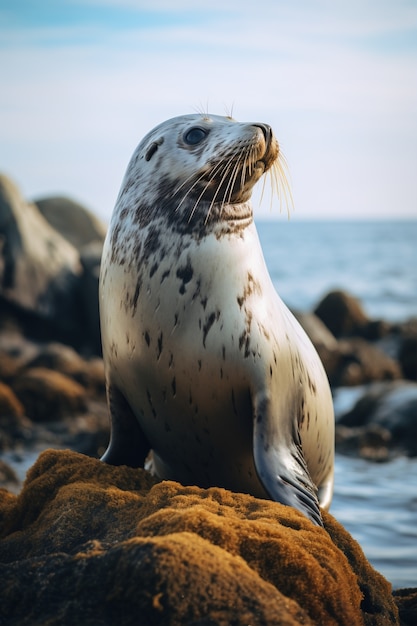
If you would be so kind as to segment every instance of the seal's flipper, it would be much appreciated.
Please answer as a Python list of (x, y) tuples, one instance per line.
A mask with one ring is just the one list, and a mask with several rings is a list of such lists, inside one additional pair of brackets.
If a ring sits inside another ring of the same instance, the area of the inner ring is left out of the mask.
[(150, 446), (136, 418), (123, 394), (114, 385), (110, 384), (107, 387), (107, 397), (111, 420), (111, 434), (110, 443), (105, 453), (100, 459), (104, 462), (113, 465), (127, 465), (131, 467), (143, 467), (146, 457), (150, 450)]
[(279, 426), (272, 422), (265, 411), (265, 402), (263, 402), (264, 411), (255, 411), (253, 446), (255, 466), (259, 477), (264, 487), (273, 500), (293, 507), (299, 510), (317, 525), (323, 526), (316, 488), (310, 476), (303, 454), (298, 432), (292, 433), (290, 438), (286, 431), (278, 432)]

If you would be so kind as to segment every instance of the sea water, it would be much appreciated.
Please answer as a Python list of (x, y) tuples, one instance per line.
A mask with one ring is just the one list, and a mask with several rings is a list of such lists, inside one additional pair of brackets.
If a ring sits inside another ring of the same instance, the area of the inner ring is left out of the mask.
[[(359, 298), (367, 314), (372, 318), (398, 322), (417, 315), (417, 221), (325, 221), (300, 222), (283, 218), (276, 221), (257, 221), (257, 228), (270, 274), (278, 293), (290, 308), (311, 312), (328, 290), (342, 289)], [(371, 564), (390, 581), (394, 587), (417, 587), (417, 459), (399, 458), (381, 464), (336, 454), (335, 467), (335, 490), (331, 511), (359, 543)]]

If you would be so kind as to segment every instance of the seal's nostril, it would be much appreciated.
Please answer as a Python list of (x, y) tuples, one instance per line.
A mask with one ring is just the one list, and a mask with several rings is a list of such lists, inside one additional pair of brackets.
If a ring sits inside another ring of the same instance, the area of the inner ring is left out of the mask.
[(260, 123), (254, 123), (253, 126), (261, 129), (264, 135), (266, 143), (268, 144), (271, 138), (272, 133), (272, 129), (271, 128), (268, 124)]

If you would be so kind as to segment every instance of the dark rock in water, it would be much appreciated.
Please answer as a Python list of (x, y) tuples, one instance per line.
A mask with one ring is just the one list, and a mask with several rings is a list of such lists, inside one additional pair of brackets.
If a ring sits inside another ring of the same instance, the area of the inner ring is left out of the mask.
[(368, 325), (370, 321), (358, 299), (338, 289), (327, 294), (319, 303), (314, 312), (337, 338), (344, 336), (361, 335), (363, 331)]
[(350, 626), (354, 624), (377, 625), (399, 624), (397, 608), (388, 582), (370, 566), (357, 543), (329, 513), (324, 515), (325, 529), (315, 526), (299, 512), (281, 504), (215, 488), (205, 490), (168, 481), (157, 482), (144, 470), (110, 466), (75, 453), (47, 451), (29, 471), (23, 491), (17, 496), (0, 490), (0, 587), (2, 591), (0, 623), (41, 625), (92, 624), (160, 626), (261, 624), (265, 626), (329, 624)]
[(404, 322), (392, 325), (390, 333), (378, 341), (377, 345), (381, 349), (393, 359), (398, 361), (401, 367), (404, 378), (417, 382), (417, 318), (412, 318)]
[[(402, 377), (402, 371), (397, 361), (383, 351), (376, 345), (366, 340), (362, 337), (355, 337), (337, 340), (335, 336), (318, 316), (313, 314), (294, 312), (294, 314), (310, 338), (322, 361), (332, 387), (361, 385), (376, 380), (394, 380)], [(350, 331), (364, 329), (369, 323), (356, 299), (342, 292), (332, 292), (326, 299), (346, 305), (346, 316), (351, 315), (350, 323), (343, 319), (334, 318), (333, 323), (328, 322), (338, 333), (346, 335)], [(344, 333), (341, 333), (342, 324), (344, 328)]]
[(417, 381), (417, 334), (415, 335), (409, 335), (404, 337), (401, 342), (399, 350), (398, 358), (402, 368), (405, 377), (410, 380)]
[(35, 200), (35, 203), (40, 212), (52, 227), (57, 231), (78, 250), (93, 242), (99, 242), (102, 246), (106, 234), (107, 228), (97, 217), (86, 208), (80, 204), (67, 197), (58, 196), (56, 197), (48, 197)]
[(372, 344), (362, 339), (356, 338), (357, 339), (341, 340), (339, 343), (339, 358), (333, 370), (328, 372), (328, 375), (332, 386), (354, 386), (376, 381), (395, 380), (401, 378), (402, 372), (398, 363)]
[(399, 589), (394, 591), (393, 594), (399, 610), (400, 622), (401, 626), (415, 626), (417, 623), (417, 588), (408, 588), (404, 589)]
[(335, 434), (336, 440), (336, 448), (338, 452), (350, 456), (360, 457), (372, 462), (384, 462), (389, 460), (392, 456), (391, 448), (392, 442), (392, 438), (391, 434), (387, 429), (374, 425), (352, 428), (340, 425), (336, 425), (336, 430)]
[(374, 383), (368, 386), (363, 394), (357, 401), (351, 410), (339, 418), (337, 424), (352, 429), (358, 428), (362, 429), (362, 435), (376, 429), (389, 433), (389, 448), (392, 455), (393, 451), (404, 453), (410, 456), (417, 456), (417, 384), (406, 381), (397, 381), (389, 383)]
[(323, 322), (336, 338), (345, 337), (362, 337), (370, 341), (374, 341), (384, 336), (389, 332), (391, 325), (381, 320), (373, 320), (369, 319), (358, 299), (344, 291), (336, 290), (327, 294), (320, 302), (317, 306), (314, 312)]

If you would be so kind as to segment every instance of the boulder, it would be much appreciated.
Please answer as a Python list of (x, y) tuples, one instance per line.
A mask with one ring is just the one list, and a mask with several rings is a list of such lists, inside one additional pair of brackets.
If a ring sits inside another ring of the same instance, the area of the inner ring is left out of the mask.
[(412, 318), (403, 322), (392, 325), (390, 333), (377, 342), (377, 346), (394, 359), (398, 361), (401, 367), (403, 373), (403, 377), (413, 381), (417, 381), (417, 318)]
[(368, 325), (370, 321), (358, 299), (340, 290), (336, 290), (328, 293), (318, 304), (314, 312), (322, 321), (333, 334), (337, 338), (345, 336), (361, 335), (363, 331)]
[(67, 197), (58, 196), (36, 199), (35, 204), (42, 215), (55, 230), (78, 250), (94, 241), (103, 244), (107, 229), (106, 225), (84, 206)]
[(98, 279), (102, 247), (106, 231), (105, 225), (81, 205), (63, 197), (40, 200), (37, 205), (26, 202), (15, 185), (6, 177), (0, 175), (0, 327), (9, 331), (19, 331), (29, 338), (38, 341), (55, 340), (69, 344), (86, 353), (101, 355), (101, 346), (98, 308)]
[(323, 322), (336, 338), (357, 336), (372, 341), (382, 338), (390, 331), (391, 325), (385, 321), (369, 319), (362, 306), (359, 300), (350, 294), (340, 290), (336, 290), (328, 293), (320, 302), (317, 306), (314, 312)]
[(358, 338), (339, 340), (339, 347), (338, 360), (334, 360), (333, 367), (327, 372), (329, 377), (330, 382), (333, 387), (342, 386), (353, 386), (365, 384), (374, 381), (383, 381), (400, 379), (402, 375), (401, 368), (398, 362), (386, 354), (376, 346), (366, 340)]
[(107, 624), (155, 626), (264, 625), (378, 625), (399, 624), (397, 608), (388, 582), (370, 566), (357, 543), (330, 514), (324, 514), (325, 529), (315, 526), (297, 510), (277, 503), (215, 488), (184, 487), (172, 481), (158, 482), (144, 470), (111, 466), (69, 451), (46, 451), (29, 471), (23, 490), (18, 496), (0, 490), (0, 586), (2, 590), (0, 622), (27, 625)]
[(19, 484), (19, 480), (15, 472), (11, 466), (4, 461), (0, 459), (0, 485), (5, 486), (12, 492)]
[(16, 447), (28, 442), (33, 438), (33, 427), (31, 422), (24, 414), (24, 407), (10, 387), (0, 381), (0, 453), (7, 450), (16, 448)]
[(417, 381), (417, 334), (413, 335), (410, 334), (403, 337), (400, 345), (398, 359), (405, 377), (410, 380)]
[(405, 381), (396, 381), (389, 383), (374, 383), (366, 387), (363, 394), (356, 402), (351, 410), (339, 417), (337, 425), (354, 429), (362, 429), (358, 432), (364, 436), (367, 432), (372, 438), (372, 433), (378, 432), (380, 442), (385, 439), (391, 454), (401, 452), (413, 457), (417, 455), (417, 383)]
[(86, 359), (82, 357), (71, 347), (55, 342), (49, 343), (40, 345), (36, 354), (25, 363), (25, 369), (36, 368), (47, 368), (71, 378), (93, 394), (104, 396), (105, 390), (104, 364), (101, 358), (92, 358)]
[(32, 420), (44, 422), (52, 420), (59, 420), (68, 415), (86, 411), (87, 407), (87, 399), (86, 390), (78, 383), (65, 374), (41, 367), (35, 367), (24, 371), (15, 381), (13, 387), (14, 391), (22, 404), (25, 408), (25, 412)]
[(327, 327), (318, 316), (313, 313), (303, 312), (292, 309), (292, 312), (312, 342), (318, 353), (329, 378), (337, 368), (340, 361), (340, 351), (338, 341)]
[(80, 256), (83, 272), (80, 282), (80, 292), (83, 304), (84, 314), (90, 330), (90, 340), (95, 354), (101, 354), (101, 339), (99, 309), (99, 279), (102, 251), (103, 245), (101, 241), (93, 241), (80, 250)]
[(412, 626), (417, 624), (417, 588), (407, 588), (403, 589), (394, 590), (393, 594), (399, 610), (400, 622), (401, 626)]
[(79, 307), (77, 295), (78, 278), (81, 272), (78, 252), (56, 231), (48, 223), (39, 212), (35, 205), (26, 202), (15, 185), (6, 176), (0, 176), (0, 299), (19, 310), (32, 314), (53, 325), (61, 332), (70, 334), (75, 331), (79, 321), (78, 312)]

